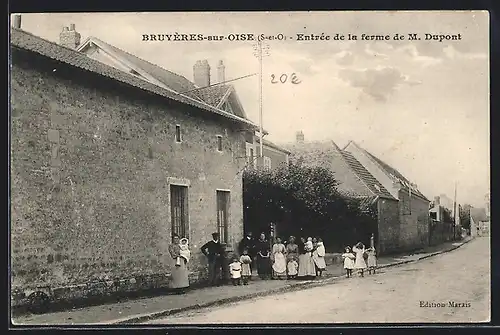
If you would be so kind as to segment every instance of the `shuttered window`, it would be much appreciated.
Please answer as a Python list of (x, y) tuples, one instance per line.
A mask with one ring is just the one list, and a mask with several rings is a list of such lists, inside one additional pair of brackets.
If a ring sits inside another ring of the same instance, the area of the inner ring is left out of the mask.
[(171, 205), (171, 210), (172, 234), (178, 234), (181, 238), (184, 237), (188, 238), (188, 205), (188, 187), (186, 186), (170, 185)]

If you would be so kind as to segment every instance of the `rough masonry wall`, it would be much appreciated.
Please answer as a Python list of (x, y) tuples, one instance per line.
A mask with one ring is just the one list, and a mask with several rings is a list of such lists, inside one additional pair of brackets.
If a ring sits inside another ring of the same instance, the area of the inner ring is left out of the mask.
[[(169, 183), (173, 178), (189, 183), (189, 202), (190, 242), (194, 257), (189, 265), (193, 281), (206, 273), (206, 263), (199, 251), (201, 244), (209, 240), (211, 232), (216, 231), (216, 188), (231, 190), (230, 243), (235, 244), (243, 235), (241, 170), (244, 165), (244, 149), (244, 141), (239, 133), (221, 122), (191, 116), (184, 106), (169, 104), (131, 88), (121, 86), (92, 74), (46, 64), (44, 60), (33, 60), (14, 53), (12, 72), (11, 221), (12, 259), (12, 285), (21, 287), (41, 285), (64, 286), (105, 280), (116, 291), (119, 280), (126, 279), (123, 285), (132, 290), (144, 287), (167, 285), (170, 262), (167, 252), (171, 231)], [(182, 125), (183, 143), (174, 143), (175, 124)], [(216, 135), (223, 135), (224, 152), (216, 152)]]
[(399, 212), (401, 225), (400, 228), (400, 244), (401, 250), (411, 250), (420, 248), (429, 245), (429, 202), (412, 195), (410, 202), (409, 199), (409, 193), (405, 191), (399, 191), (400, 206), (400, 210)]
[(380, 198), (378, 201), (378, 239), (379, 237), (378, 246), (378, 250), (379, 254), (385, 254), (397, 251), (399, 247), (400, 233), (399, 208), (399, 203), (397, 200), (393, 200)]

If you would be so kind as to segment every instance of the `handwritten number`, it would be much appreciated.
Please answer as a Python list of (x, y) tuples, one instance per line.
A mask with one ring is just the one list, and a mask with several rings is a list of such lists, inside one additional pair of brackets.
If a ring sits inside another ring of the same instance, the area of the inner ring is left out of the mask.
[[(296, 74), (297, 73), (293, 73), (289, 76), (285, 73), (280, 75), (279, 80), (280, 81), (276, 80), (276, 76), (273, 74), (271, 74), (271, 82), (272, 84), (276, 84), (280, 83), (283, 84), (287, 83), (287, 81), (293, 84), (299, 84), (302, 82), (301, 81)], [(287, 79), (291, 78), (290, 79), (290, 80)]]
[(291, 79), (292, 84), (299, 84), (301, 83), (301, 79), (300, 81), (294, 72), (293, 74), (292, 72)]

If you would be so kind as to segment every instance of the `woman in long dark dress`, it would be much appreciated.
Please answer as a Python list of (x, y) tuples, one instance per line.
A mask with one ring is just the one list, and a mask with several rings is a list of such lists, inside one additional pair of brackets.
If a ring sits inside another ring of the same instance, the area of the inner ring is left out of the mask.
[(272, 274), (272, 267), (270, 255), (270, 247), (269, 243), (266, 239), (264, 233), (262, 233), (259, 239), (256, 244), (257, 260), (257, 268), (258, 274), (261, 279), (269, 279)]

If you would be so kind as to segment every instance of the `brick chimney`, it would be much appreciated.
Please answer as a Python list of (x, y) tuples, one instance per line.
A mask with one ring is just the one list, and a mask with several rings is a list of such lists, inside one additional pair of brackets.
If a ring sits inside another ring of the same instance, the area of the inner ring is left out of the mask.
[(81, 35), (75, 29), (75, 24), (70, 24), (70, 26), (68, 27), (63, 27), (63, 31), (60, 34), (60, 40), (59, 44), (66, 47), (70, 48), (75, 49), (80, 45), (81, 39)]
[(14, 15), (13, 20), (13, 26), (14, 28), (21, 29), (21, 15)]
[(440, 198), (439, 196), (435, 196), (434, 199), (434, 203), (436, 207), (440, 206)]
[(193, 67), (194, 83), (199, 87), (205, 87), (210, 85), (210, 68), (209, 64), (207, 60), (198, 60)]
[(296, 142), (299, 143), (304, 143), (305, 139), (304, 137), (304, 133), (302, 131), (298, 131), (297, 133), (296, 131)]
[(225, 81), (225, 65), (224, 65), (222, 60), (220, 60), (217, 68), (218, 74), (218, 78), (217, 78), (219, 83), (221, 83)]

